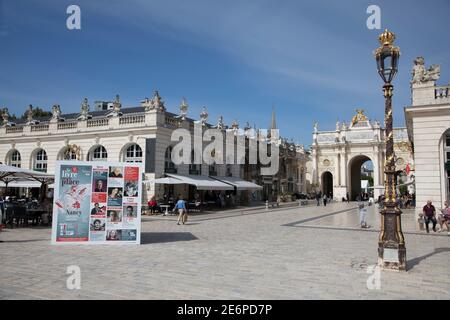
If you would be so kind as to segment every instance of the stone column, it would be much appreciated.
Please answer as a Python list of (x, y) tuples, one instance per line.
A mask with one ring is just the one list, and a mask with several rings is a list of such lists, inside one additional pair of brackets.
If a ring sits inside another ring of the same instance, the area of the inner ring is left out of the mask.
[(374, 199), (376, 200), (381, 193), (382, 189), (376, 188), (380, 186), (380, 156), (379, 147), (375, 145), (375, 152), (374, 152), (372, 157), (373, 161), (374, 177)]
[(337, 187), (341, 186), (341, 182), (340, 167), (341, 158), (338, 150), (335, 150), (336, 155), (335, 158), (335, 167), (334, 165), (335, 171), (336, 180), (334, 183)]

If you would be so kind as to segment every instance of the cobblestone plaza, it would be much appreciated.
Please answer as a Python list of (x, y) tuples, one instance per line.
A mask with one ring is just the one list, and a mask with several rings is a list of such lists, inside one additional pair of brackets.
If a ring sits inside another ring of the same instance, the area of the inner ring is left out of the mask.
[[(138, 246), (51, 246), (50, 241), (50, 228), (29, 228), (7, 229), (0, 233), (0, 271), (4, 280), (0, 284), (0, 299), (433, 299), (446, 299), (450, 292), (450, 239), (445, 232), (427, 234), (414, 228), (414, 210), (404, 210), (403, 225), (407, 247), (408, 273), (381, 271), (380, 289), (368, 289), (369, 269), (377, 262), (377, 243), (379, 228), (379, 217), (377, 207), (369, 207), (367, 221), (372, 227), (368, 229), (358, 229), (358, 211), (355, 203), (333, 203), (327, 206), (284, 207), (267, 211), (261, 208), (191, 215), (186, 225), (176, 225), (176, 216), (144, 216), (142, 224), (142, 244)], [(81, 290), (67, 290), (67, 266), (78, 265), (81, 271)]]

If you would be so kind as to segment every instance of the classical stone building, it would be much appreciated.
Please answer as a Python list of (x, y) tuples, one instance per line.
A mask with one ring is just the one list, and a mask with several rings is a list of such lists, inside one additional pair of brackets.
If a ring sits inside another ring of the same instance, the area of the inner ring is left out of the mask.
[[(66, 159), (97, 161), (143, 162), (145, 169), (145, 179), (150, 181), (168, 174), (175, 174), (183, 176), (233, 177), (247, 180), (266, 187), (262, 191), (242, 194), (257, 200), (282, 192), (284, 187), (293, 192), (303, 190), (305, 181), (302, 169), (306, 167), (305, 151), (302, 147), (280, 138), (276, 140), (258, 135), (259, 143), (276, 143), (280, 148), (280, 159), (282, 171), (274, 176), (262, 177), (254, 165), (234, 164), (187, 164), (175, 165), (172, 161), (172, 150), (176, 142), (171, 142), (171, 136), (175, 129), (184, 128), (194, 135), (194, 127), (198, 123), (204, 131), (209, 128), (217, 128), (226, 132), (233, 131), (237, 135), (247, 135), (249, 124), (241, 131), (236, 121), (229, 127), (224, 124), (222, 116), (215, 125), (207, 123), (208, 113), (205, 107), (200, 115), (200, 119), (195, 120), (188, 117), (188, 105), (184, 99), (180, 105), (178, 114), (167, 111), (164, 103), (157, 91), (151, 99), (146, 98), (136, 107), (122, 107), (119, 95), (110, 102), (96, 101), (94, 111), (91, 112), (87, 98), (83, 100), (79, 113), (62, 114), (60, 106), (56, 105), (52, 107), (52, 116), (35, 120), (31, 106), (27, 113), (27, 119), (12, 121), (6, 108), (2, 112), (2, 125), (0, 129), (0, 162), (15, 166), (54, 173), (55, 161)], [(167, 191), (188, 196), (193, 192), (192, 186), (184, 185), (166, 186), (148, 182), (143, 202), (153, 195), (160, 196)]]
[(440, 76), (440, 65), (433, 65), (426, 70), (424, 60), (421, 56), (414, 61), (413, 76), (411, 83), (411, 89), (412, 97), (411, 106), (405, 107), (404, 111), (405, 115), (409, 138), (412, 144), (414, 152), (416, 195), (417, 204), (416, 208), (417, 214), (421, 212), (427, 200), (432, 200), (437, 209), (441, 208), (446, 200), (450, 199), (450, 85), (441, 86), (436, 83)]
[[(337, 122), (335, 130), (325, 131), (319, 131), (317, 122), (314, 126), (313, 139), (311, 150), (311, 176), (313, 188), (327, 194), (331, 193), (334, 199), (346, 198), (348, 192), (351, 199), (355, 200), (357, 195), (361, 192), (361, 165), (368, 160), (372, 160), (373, 168), (374, 196), (376, 198), (383, 193), (384, 179), (385, 137), (385, 131), (378, 121), (370, 121), (362, 109), (358, 109), (356, 114), (349, 123), (345, 122)], [(413, 166), (411, 147), (409, 143), (406, 128), (394, 128), (394, 135), (397, 170), (405, 170), (407, 165)], [(412, 174), (403, 176), (403, 182), (411, 182)]]

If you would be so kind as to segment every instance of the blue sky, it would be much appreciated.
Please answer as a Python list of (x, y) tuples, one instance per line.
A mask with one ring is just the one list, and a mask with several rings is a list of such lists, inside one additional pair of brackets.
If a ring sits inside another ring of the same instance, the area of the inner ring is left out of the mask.
[[(62, 1), (22, 1), (0, 0), (0, 106), (7, 106), (12, 113), (22, 114), (28, 104), (50, 109), (53, 104), (60, 104), (64, 113), (78, 112), (83, 97), (87, 97), (91, 103), (95, 100), (112, 100), (118, 92), (125, 106), (135, 106), (157, 88), (165, 101), (169, 111), (177, 112), (182, 97), (186, 97), (190, 106), (189, 116), (197, 119), (203, 105), (208, 108), (211, 123), (215, 123), (220, 114), (229, 125), (235, 118), (242, 126), (246, 121), (265, 129), (270, 123), (272, 105), (276, 108), (278, 125), (282, 135), (309, 146), (311, 142), (312, 122), (317, 119), (320, 130), (334, 130), (336, 119), (349, 121), (357, 108), (363, 108), (371, 119), (383, 120), (384, 102), (372, 52), (378, 45), (377, 37), (381, 31), (366, 29), (367, 7), (373, 3), (381, 7), (382, 28), (388, 27), (395, 32), (402, 53), (399, 73), (394, 83), (394, 121), (397, 126), (404, 125), (403, 107), (410, 104), (409, 80), (414, 57), (424, 56), (427, 64), (441, 64), (441, 85), (450, 82), (450, 44), (448, 40), (450, 3), (446, 0), (424, 1), (319, 1), (229, 1), (201, 0), (179, 1), (166, 0), (148, 1)], [(66, 9), (72, 3), (81, 7), (81, 30), (70, 31), (66, 27)]]

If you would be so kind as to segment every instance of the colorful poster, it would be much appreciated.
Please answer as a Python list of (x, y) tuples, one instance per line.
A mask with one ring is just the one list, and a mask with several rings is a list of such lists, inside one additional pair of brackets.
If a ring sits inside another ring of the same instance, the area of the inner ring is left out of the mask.
[(56, 165), (55, 184), (55, 193), (53, 211), (52, 244), (87, 243), (100, 244), (111, 243), (140, 243), (141, 200), (142, 190), (142, 164), (127, 163), (65, 161), (58, 161)]
[(58, 183), (58, 188), (54, 198), (57, 219), (56, 230), (56, 241), (61, 242), (67, 241), (72, 242), (89, 241), (89, 235), (90, 207), (92, 166), (75, 165), (61, 165), (59, 171), (60, 180), (54, 183)]

